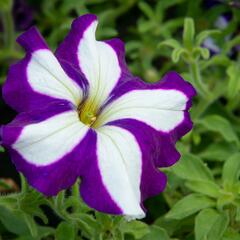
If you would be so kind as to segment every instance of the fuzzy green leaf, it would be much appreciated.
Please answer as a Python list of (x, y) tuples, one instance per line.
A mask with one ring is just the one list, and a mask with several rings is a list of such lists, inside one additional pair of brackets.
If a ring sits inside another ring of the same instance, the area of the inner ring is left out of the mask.
[(22, 235), (26, 234), (28, 235), (30, 234), (29, 229), (26, 223), (23, 215), (22, 212), (18, 211), (14, 211), (6, 208), (2, 206), (0, 206), (0, 220), (8, 231), (17, 234)]
[(233, 184), (239, 182), (240, 172), (240, 153), (237, 153), (232, 156), (228, 158), (224, 165), (223, 169), (222, 178), (223, 182), (226, 183)]
[(240, 204), (237, 208), (235, 220), (239, 222), (240, 222)]
[(229, 217), (227, 213), (223, 212), (218, 216), (218, 217), (214, 223), (212, 228), (211, 229), (208, 234), (208, 239), (211, 240), (221, 239), (224, 233), (227, 228), (229, 221)]
[(167, 218), (176, 219), (182, 219), (195, 213), (202, 209), (203, 209), (215, 206), (216, 202), (211, 199), (200, 194), (195, 194), (195, 193), (187, 196), (182, 199), (175, 204), (166, 215)]
[(29, 215), (25, 213), (23, 215), (26, 223), (29, 229), (32, 236), (33, 237), (37, 237), (38, 235), (37, 225), (36, 224), (32, 216)]
[(177, 63), (182, 55), (183, 54), (187, 54), (187, 51), (183, 48), (175, 48), (172, 53), (171, 57), (173, 62), (176, 63)]
[(10, 11), (12, 7), (13, 3), (13, 1), (11, 0), (1, 0), (0, 3), (0, 11)]
[(181, 46), (179, 42), (177, 40), (173, 39), (169, 39), (164, 41), (163, 41), (158, 44), (158, 48), (160, 48), (164, 46), (166, 46), (170, 47), (174, 49), (176, 48), (180, 48)]
[(170, 238), (165, 230), (166, 229), (161, 228), (157, 226), (153, 225), (150, 229), (150, 233), (149, 233), (140, 240), (161, 240), (159, 239), (164, 240), (170, 240)]
[(0, 152), (4, 152), (5, 150), (1, 145), (0, 148)]
[(120, 225), (120, 229), (123, 233), (127, 233), (133, 235), (135, 239), (139, 239), (143, 237), (144, 236), (149, 233), (149, 229), (148, 225), (140, 221), (131, 221), (129, 222), (124, 222)]
[(223, 240), (239, 240), (240, 238), (240, 234), (238, 230), (235, 230), (230, 228), (226, 230), (222, 239)]
[(217, 115), (209, 115), (201, 120), (200, 123), (207, 129), (211, 131), (217, 132), (221, 134), (226, 141), (231, 142), (239, 142), (239, 140), (230, 122), (225, 118), (221, 116)]
[(206, 60), (207, 59), (209, 58), (210, 54), (208, 49), (206, 48), (198, 47), (194, 47), (193, 51), (192, 53), (194, 58), (197, 59), (200, 57), (201, 57)]
[(70, 224), (65, 222), (61, 222), (58, 226), (56, 232), (56, 240), (74, 240), (75, 238), (74, 226)]
[(212, 240), (221, 239), (222, 236), (227, 227), (228, 223), (228, 215), (224, 213), (219, 213), (215, 210), (211, 209), (203, 209), (197, 216), (195, 220), (195, 234), (196, 240)]
[(143, 1), (140, 1), (138, 5), (141, 10), (149, 19), (153, 19), (154, 17), (154, 12), (151, 7), (150, 5)]
[(218, 30), (207, 30), (200, 32), (196, 37), (196, 44), (197, 46), (201, 46), (201, 45), (206, 38), (213, 35), (218, 34), (219, 34), (222, 32)]
[(190, 180), (185, 183), (188, 188), (194, 192), (196, 192), (201, 193), (210, 197), (217, 198), (219, 196), (221, 188), (216, 184), (213, 182), (201, 180)]
[(179, 162), (171, 168), (174, 173), (181, 178), (185, 179), (186, 180), (196, 180), (213, 181), (213, 177), (211, 172), (205, 163), (199, 158), (198, 157), (191, 154), (184, 154), (181, 158)]
[(236, 64), (231, 64), (227, 69), (227, 75), (229, 76), (229, 80), (228, 84), (227, 93), (228, 97), (231, 99), (235, 98), (238, 93), (239, 93), (240, 89), (240, 69), (238, 65)]
[(194, 39), (195, 32), (194, 21), (192, 18), (185, 18), (184, 23), (183, 39), (183, 43), (185, 47), (185, 48), (190, 49), (192, 48)]
[(201, 158), (213, 161), (224, 161), (233, 154), (237, 151), (237, 147), (234, 145), (233, 144), (222, 141), (223, 142), (219, 142), (213, 143), (207, 146), (207, 148), (202, 151), (199, 155)]

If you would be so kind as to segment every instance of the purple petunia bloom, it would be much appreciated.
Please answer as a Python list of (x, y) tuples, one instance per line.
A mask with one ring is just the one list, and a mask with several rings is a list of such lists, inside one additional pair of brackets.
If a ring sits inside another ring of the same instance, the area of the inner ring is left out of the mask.
[(155, 84), (148, 84), (133, 76), (129, 71), (125, 62), (124, 44), (118, 39), (113, 39), (105, 41), (96, 41), (95, 32), (97, 25), (96, 15), (87, 14), (75, 20), (69, 33), (54, 55), (36, 29), (32, 28), (20, 36), (17, 41), (27, 50), (25, 58), (10, 68), (7, 80), (3, 88), (3, 95), (6, 102), (19, 113), (14, 121), (3, 127), (2, 132), (3, 145), (9, 150), (12, 159), (18, 170), (24, 174), (31, 185), (47, 196), (56, 195), (60, 190), (71, 187), (79, 176), (81, 180), (80, 192), (83, 199), (91, 207), (103, 212), (113, 214), (122, 214), (130, 218), (141, 218), (145, 216), (143, 202), (146, 198), (160, 193), (166, 187), (166, 177), (157, 167), (167, 167), (173, 164), (179, 159), (180, 155), (175, 148), (175, 142), (192, 128), (192, 124), (188, 111), (191, 105), (191, 99), (195, 94), (195, 89), (175, 72), (167, 73), (160, 82)]

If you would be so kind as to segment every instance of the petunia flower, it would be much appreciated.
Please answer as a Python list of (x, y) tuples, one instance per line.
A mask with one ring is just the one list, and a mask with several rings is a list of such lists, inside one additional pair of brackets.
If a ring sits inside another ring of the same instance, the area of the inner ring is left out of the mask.
[(70, 32), (63, 42), (53, 54), (35, 27), (31, 28), (16, 40), (26, 49), (26, 55), (24, 59), (10, 67), (7, 80), (3, 88), (3, 95), (6, 102), (19, 113), (14, 121), (3, 127), (2, 132), (3, 145), (9, 150), (13, 162), (16, 166), (26, 177), (29, 183), (39, 191), (48, 196), (55, 195), (63, 189), (71, 187), (79, 176), (81, 180), (80, 191), (83, 199), (89, 206), (99, 211), (111, 214), (122, 214), (130, 218), (141, 218), (145, 216), (143, 202), (146, 198), (160, 193), (165, 187), (167, 178), (158, 168), (171, 166), (179, 159), (180, 155), (175, 148), (175, 142), (193, 127), (188, 113), (195, 91), (191, 85), (183, 80), (177, 73), (171, 72), (165, 75), (161, 81), (155, 84), (147, 84), (130, 73), (125, 62), (124, 44), (118, 38), (105, 41), (96, 41), (95, 32), (97, 25), (97, 19), (95, 15), (88, 14), (78, 18), (73, 22)]

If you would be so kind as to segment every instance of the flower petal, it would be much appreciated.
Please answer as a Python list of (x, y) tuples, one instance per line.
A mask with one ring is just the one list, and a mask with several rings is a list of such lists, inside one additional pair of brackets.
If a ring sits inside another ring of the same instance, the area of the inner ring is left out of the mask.
[(113, 90), (112, 97), (103, 109), (98, 119), (97, 125), (103, 124), (120, 126), (128, 130), (136, 137), (140, 139), (147, 136), (149, 137), (145, 140), (151, 149), (149, 152), (149, 157), (156, 167), (167, 167), (173, 165), (180, 157), (180, 155), (175, 148), (175, 142), (192, 129), (192, 122), (188, 110), (191, 106), (191, 102), (192, 98), (196, 93), (193, 87), (182, 79), (176, 72), (169, 72), (158, 84), (147, 84), (137, 78), (121, 83)]
[[(188, 120), (188, 116), (187, 111), (190, 106), (191, 98), (195, 93), (194, 89), (179, 76), (175, 73), (170, 73), (164, 77), (163, 81), (158, 84), (146, 84), (140, 83), (135, 85), (130, 82), (127, 83), (129, 89), (124, 89), (124, 85), (120, 86), (116, 94), (112, 99), (109, 104), (107, 104), (99, 116), (98, 120), (101, 125), (110, 122), (121, 119), (134, 119), (145, 123), (158, 131), (160, 131), (169, 133), (183, 123)], [(171, 81), (176, 82), (172, 85)], [(182, 88), (183, 85), (187, 89)]]
[(147, 146), (143, 139), (134, 137), (130, 132), (120, 126), (114, 125), (101, 127), (97, 131), (97, 153), (99, 170), (101, 174), (102, 180), (109, 194), (113, 200), (119, 207), (124, 215), (129, 219), (136, 218), (141, 218), (145, 216), (142, 202), (146, 197), (158, 194), (160, 192), (164, 189), (166, 183), (166, 179), (165, 175), (156, 169), (151, 159), (151, 145)]
[(19, 152), (25, 160), (37, 166), (43, 166), (51, 164), (60, 159), (74, 148), (81, 140), (87, 132), (88, 128), (78, 120), (78, 114), (74, 111), (67, 111), (47, 119), (41, 122), (37, 123), (32, 123), (23, 127), (20, 134), (17, 139), (12, 145), (12, 148)]
[[(79, 121), (77, 112), (73, 111), (69, 104), (53, 104), (40, 111), (19, 114), (15, 120), (2, 128), (2, 137), (3, 145), (11, 151), (12, 159), (18, 170), (23, 172), (33, 186), (46, 194), (54, 194), (67, 185), (69, 187), (69, 182), (73, 183), (73, 177), (75, 181), (80, 172), (76, 171), (80, 168), (81, 164), (77, 167), (77, 163), (75, 159), (79, 160), (75, 154), (75, 150), (84, 138), (87, 133), (89, 128), (84, 125)], [(65, 162), (65, 167), (61, 166), (58, 174), (55, 170), (51, 173), (49, 169), (53, 169), (52, 166), (60, 164), (58, 162)], [(75, 165), (76, 169), (74, 172), (71, 164)], [(67, 177), (66, 172), (71, 180), (61, 178)], [(52, 185), (56, 183), (56, 188)], [(49, 175), (49, 179), (45, 178)], [(64, 167), (67, 170), (64, 172)], [(66, 168), (70, 165), (69, 169)]]
[(27, 53), (24, 59), (11, 66), (9, 71), (7, 80), (3, 88), (3, 94), (4, 98), (8, 104), (18, 111), (30, 111), (34, 109), (43, 107), (50, 102), (58, 100), (68, 101), (74, 104), (78, 104), (79, 103), (83, 93), (79, 85), (65, 73), (55, 56), (51, 53), (43, 39), (39, 33), (35, 28), (32, 28), (23, 34), (18, 38), (18, 42), (26, 49)]
[(122, 211), (113, 199), (107, 190), (106, 186), (103, 182), (102, 175), (100, 171), (98, 158), (97, 155), (97, 136), (96, 132), (90, 129), (88, 134), (86, 138), (86, 144), (81, 146), (81, 150), (79, 155), (79, 159), (81, 159), (84, 163), (83, 167), (82, 167), (79, 175), (81, 178), (80, 192), (83, 199), (89, 206), (99, 211), (111, 214), (122, 214)]
[(136, 141), (132, 135), (125, 130), (117, 127), (111, 126), (107, 126), (97, 130), (98, 131), (97, 150), (98, 162), (103, 182), (113, 199), (118, 205), (122, 210), (125, 215), (136, 216), (141, 218), (145, 215), (140, 205), (141, 201), (140, 184), (142, 168), (141, 155), (141, 151)]
[(119, 79), (121, 74), (121, 70), (119, 65), (117, 56), (115, 52), (109, 45), (104, 42), (98, 41), (95, 40), (95, 33), (97, 25), (97, 21), (94, 21), (85, 31), (81, 40), (78, 47), (78, 56), (80, 67), (82, 71), (86, 77), (89, 83), (89, 98), (92, 99), (100, 105), (105, 101)]
[(97, 20), (96, 16), (91, 14), (87, 14), (82, 16), (81, 16), (73, 21), (70, 32), (69, 33), (65, 38), (63, 42), (61, 43), (57, 49), (55, 54), (60, 62), (67, 63), (70, 65), (79, 72), (80, 70), (79, 66), (78, 53), (78, 49), (79, 43), (82, 38), (85, 31), (91, 24)]
[[(182, 135), (176, 129), (170, 133), (166, 133), (158, 131), (154, 129), (148, 125), (142, 122), (132, 119), (120, 119), (122, 120), (117, 120), (108, 124), (120, 127), (125, 129), (133, 134), (138, 141), (139, 145), (142, 146), (142, 152), (144, 152), (146, 161), (153, 164), (154, 168), (157, 167), (168, 167), (172, 165), (180, 158), (180, 154), (176, 151), (175, 144), (176, 140)], [(153, 190), (153, 194), (145, 194), (149, 196), (155, 195)], [(149, 174), (145, 175), (148, 176)], [(152, 185), (154, 188), (153, 184)]]
[(124, 58), (124, 44), (118, 39), (114, 39), (106, 41), (96, 41), (95, 37), (95, 33), (97, 25), (97, 19), (95, 15), (87, 14), (80, 17), (73, 22), (71, 30), (69, 34), (64, 41), (59, 47), (56, 52), (58, 59), (63, 60), (70, 63), (71, 62), (74, 67), (79, 69), (85, 76), (89, 85), (89, 96), (92, 102), (93, 101), (99, 106), (105, 102), (112, 90), (119, 80), (123, 73), (128, 73)]

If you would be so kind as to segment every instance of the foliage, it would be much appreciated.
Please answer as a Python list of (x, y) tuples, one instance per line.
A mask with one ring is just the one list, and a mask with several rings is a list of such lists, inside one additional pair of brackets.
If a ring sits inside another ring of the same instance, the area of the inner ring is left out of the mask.
[[(149, 82), (156, 82), (166, 71), (176, 70), (197, 88), (198, 94), (194, 101), (191, 113), (194, 124), (194, 129), (177, 144), (183, 158), (173, 167), (162, 169), (168, 176), (168, 187), (162, 194), (147, 201), (146, 206), (149, 210), (146, 220), (128, 222), (121, 217), (105, 215), (91, 210), (80, 200), (77, 182), (70, 191), (63, 191), (53, 198), (46, 198), (27, 186), (23, 177), (21, 177), (22, 189), (20, 193), (5, 194), (0, 197), (0, 239), (37, 239), (92, 239), (161, 240), (179, 239), (190, 240), (240, 240), (240, 143), (239, 139), (240, 133), (240, 55), (238, 51), (240, 42), (239, 30), (240, 22), (240, 7), (237, 1), (171, 0), (112, 0), (44, 0), (40, 1), (28, 0), (34, 16), (33, 23), (38, 26), (53, 50), (68, 32), (72, 20), (79, 15), (89, 12), (97, 14), (100, 20), (97, 38), (102, 39), (118, 36), (126, 42), (127, 62), (132, 72)], [(23, 56), (23, 51), (15, 44), (15, 39), (21, 31), (16, 31), (18, 22), (14, 23), (11, 0), (0, 0), (1, 23), (0, 34), (0, 83), (4, 83), (9, 64)], [(1, 100), (0, 106), (2, 124), (9, 122), (13, 114)], [(204, 40), (210, 36), (222, 51), (212, 54), (204, 45)], [(217, 18), (223, 14), (232, 15), (229, 24), (223, 29), (216, 29)], [(0, 147), (1, 161), (6, 162), (10, 161), (3, 148)], [(2, 179), (0, 183), (0, 189), (11, 190), (11, 186)], [(209, 6), (209, 2), (215, 2), (214, 7)], [(55, 219), (52, 223), (49, 219), (53, 215)]]

